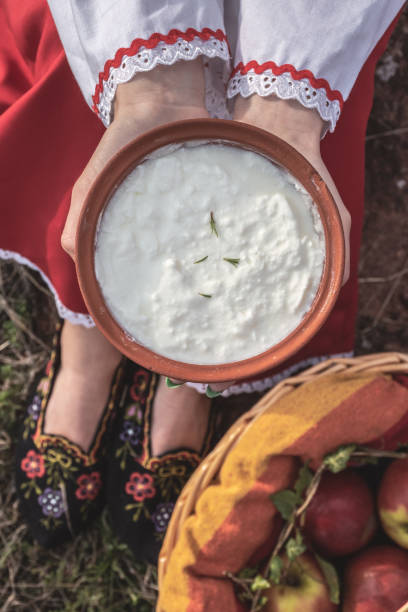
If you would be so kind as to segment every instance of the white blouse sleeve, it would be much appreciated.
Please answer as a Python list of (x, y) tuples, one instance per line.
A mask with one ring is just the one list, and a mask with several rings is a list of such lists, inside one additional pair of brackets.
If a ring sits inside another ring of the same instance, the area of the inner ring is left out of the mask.
[[(226, 99), (239, 94), (246, 97), (254, 93), (264, 96), (272, 94), (285, 99), (295, 99), (308, 108), (316, 109), (333, 132), (344, 103), (365, 61), (404, 3), (404, 0), (239, 0), (131, 0), (48, 0), (49, 5), (71, 68), (87, 102), (107, 126), (112, 119), (112, 104), (118, 84), (128, 81), (138, 72), (151, 70), (158, 64), (170, 65), (179, 60), (191, 60), (205, 55), (206, 103), (211, 116), (228, 117)], [(230, 62), (230, 49), (233, 57), (232, 73)]]
[(213, 60), (218, 58), (218, 71), (220, 62), (228, 67), (229, 74), (230, 55), (224, 29), (222, 0), (173, 0), (167, 3), (160, 0), (47, 0), (73, 73), (87, 102), (98, 115), (106, 126), (110, 123), (112, 104), (118, 84), (129, 81), (137, 72), (150, 70), (159, 64), (171, 65), (179, 60), (192, 60), (201, 55)]
[(263, 96), (273, 94), (285, 99), (296, 99), (307, 108), (315, 108), (333, 131), (343, 106), (361, 69), (371, 52), (403, 5), (405, 0), (242, 0), (238, 23), (232, 76), (228, 85), (228, 98), (239, 94), (246, 97), (254, 93)]

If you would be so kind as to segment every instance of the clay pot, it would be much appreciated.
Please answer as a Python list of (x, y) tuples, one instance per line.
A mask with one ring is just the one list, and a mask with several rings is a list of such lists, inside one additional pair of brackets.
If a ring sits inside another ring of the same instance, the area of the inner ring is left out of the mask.
[[(148, 369), (170, 377), (198, 382), (216, 382), (247, 379), (272, 369), (295, 353), (313, 337), (326, 320), (336, 301), (341, 285), (344, 268), (344, 236), (337, 207), (324, 181), (307, 160), (289, 145), (274, 135), (249, 125), (227, 120), (199, 119), (168, 124), (146, 133), (128, 144), (109, 162), (97, 178), (87, 196), (80, 219), (76, 240), (76, 252), (77, 272), (82, 293), (88, 309), (96, 324), (109, 341), (129, 358)], [(98, 220), (116, 187), (132, 170), (154, 151), (166, 145), (198, 140), (228, 144), (258, 153), (287, 169), (308, 192), (317, 206), (325, 233), (326, 255), (323, 273), (318, 291), (310, 309), (298, 326), (289, 336), (268, 350), (251, 358), (231, 363), (212, 365), (187, 364), (164, 357), (139, 344), (130, 338), (112, 316), (104, 300), (94, 269), (94, 249)]]

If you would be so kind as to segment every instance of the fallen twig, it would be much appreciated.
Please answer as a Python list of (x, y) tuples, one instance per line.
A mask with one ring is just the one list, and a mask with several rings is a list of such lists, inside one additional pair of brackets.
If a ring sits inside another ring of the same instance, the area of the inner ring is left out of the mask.
[(385, 137), (404, 134), (408, 132), (408, 127), (403, 126), (405, 127), (398, 128), (391, 130), (389, 130), (375, 134), (371, 134), (367, 136), (365, 140), (368, 141), (377, 139)]

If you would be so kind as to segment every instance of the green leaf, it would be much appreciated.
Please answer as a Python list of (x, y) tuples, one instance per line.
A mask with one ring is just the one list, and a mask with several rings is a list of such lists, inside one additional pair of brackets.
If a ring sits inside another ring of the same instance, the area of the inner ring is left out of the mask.
[(308, 466), (308, 461), (300, 468), (299, 472), (298, 477), (294, 485), (294, 489), (296, 493), (300, 498), (309, 485), (313, 477), (313, 473)]
[(243, 591), (239, 593), (238, 594), (238, 600), (245, 604), (249, 600), (251, 603), (254, 597), (253, 595), (247, 592)]
[(269, 566), (269, 571), (268, 576), (269, 580), (276, 584), (280, 583), (281, 574), (283, 566), (283, 560), (278, 556), (271, 558)]
[(204, 262), (207, 258), (208, 260), (208, 255), (200, 259), (193, 262), (194, 264), (198, 264)]
[(245, 568), (239, 572), (237, 576), (241, 579), (248, 579), (253, 578), (257, 575), (258, 569), (256, 568)]
[(179, 387), (185, 383), (178, 383), (174, 382), (168, 377), (167, 376), (165, 380), (167, 388), (171, 389)]
[(224, 257), (223, 260), (231, 264), (235, 267), (237, 267), (240, 261), (240, 258), (228, 258)]
[(306, 551), (306, 547), (303, 541), (302, 534), (298, 530), (295, 538), (290, 538), (287, 542), (285, 547), (286, 551), (289, 561), (294, 561), (295, 559)]
[(333, 452), (326, 455), (323, 461), (324, 465), (333, 473), (338, 473), (346, 468), (352, 454), (356, 448), (355, 444), (341, 446)]
[(211, 298), (213, 296), (209, 294), (199, 293), (200, 296), (207, 298)]
[(206, 390), (206, 396), (211, 399), (213, 399), (221, 395), (222, 393), (222, 391), (217, 391), (212, 389), (210, 385), (208, 383)]
[(334, 566), (329, 562), (318, 555), (319, 554), (314, 553), (316, 559), (324, 576), (328, 586), (329, 590), (330, 598), (331, 602), (335, 604), (339, 604), (340, 598), (340, 584), (338, 575), (336, 570)]
[(269, 581), (259, 574), (255, 577), (255, 578), (251, 585), (251, 591), (256, 592), (254, 591), (263, 590), (269, 588), (271, 585)]
[(268, 602), (268, 598), (265, 596), (264, 596), (260, 598), (259, 603), (259, 607), (258, 605), (257, 610), (261, 610), (266, 604)]
[(213, 212), (211, 212), (210, 215), (210, 223), (211, 233), (214, 233), (217, 237), (219, 236), (218, 233), (215, 220)]
[(299, 497), (293, 490), (286, 489), (271, 495), (270, 498), (275, 505), (278, 511), (285, 520), (289, 520), (300, 501)]

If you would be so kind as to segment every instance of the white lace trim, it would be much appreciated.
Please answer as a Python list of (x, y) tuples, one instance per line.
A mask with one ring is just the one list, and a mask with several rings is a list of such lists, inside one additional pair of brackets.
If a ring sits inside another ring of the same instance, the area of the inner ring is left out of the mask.
[[(314, 365), (331, 358), (348, 358), (353, 356), (354, 351), (344, 353), (334, 354), (328, 356), (312, 357), (306, 359), (285, 369), (271, 377), (245, 383), (233, 385), (222, 392), (223, 397), (245, 393), (262, 392), (276, 385), (277, 383), (291, 375), (307, 367)], [(194, 388), (200, 393), (204, 394), (208, 385), (201, 383), (186, 382), (187, 386)]]
[(53, 295), (58, 313), (61, 318), (66, 319), (72, 323), (78, 325), (82, 325), (88, 328), (96, 326), (93, 320), (89, 315), (75, 312), (66, 307), (61, 301), (55, 289), (50, 280), (39, 267), (23, 256), (18, 253), (11, 251), (0, 249), (0, 258), (5, 260), (10, 259), (20, 264), (25, 265), (39, 273)]
[(259, 75), (252, 69), (245, 74), (237, 74), (230, 79), (227, 90), (227, 97), (231, 98), (238, 94), (244, 97), (247, 97), (255, 93), (261, 96), (267, 96), (273, 94), (277, 95), (280, 99), (296, 99), (304, 106), (310, 109), (316, 109), (324, 121), (328, 122), (330, 131), (333, 132), (340, 115), (341, 108), (338, 100), (330, 100), (327, 96), (325, 88), (314, 88), (306, 77), (299, 80), (293, 78), (290, 72), (285, 72), (280, 75), (275, 75), (271, 69), (266, 70)]
[[(103, 87), (97, 107), (101, 119), (105, 126), (110, 125), (112, 103), (115, 96), (117, 86), (132, 79), (136, 73), (150, 71), (159, 64), (166, 65), (172, 65), (179, 60), (195, 60), (199, 55), (211, 58), (219, 58), (229, 63), (230, 56), (227, 42), (214, 37), (204, 40), (197, 36), (191, 41), (187, 41), (180, 37), (177, 41), (171, 44), (161, 41), (152, 49), (142, 46), (135, 55), (130, 56), (124, 55), (120, 66), (116, 68), (111, 66), (108, 79), (103, 81)], [(219, 105), (218, 98), (213, 104)]]
[(205, 90), (205, 104), (211, 118), (232, 120), (232, 114), (228, 107), (228, 102), (226, 96), (226, 88), (230, 73), (230, 62), (226, 62), (218, 58), (214, 58), (211, 62), (204, 62)]

